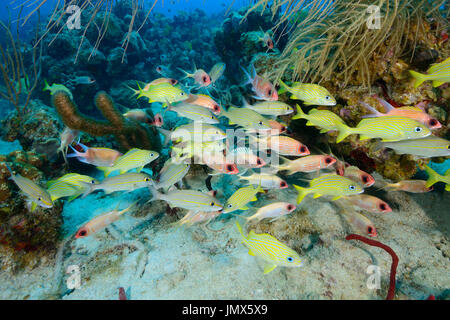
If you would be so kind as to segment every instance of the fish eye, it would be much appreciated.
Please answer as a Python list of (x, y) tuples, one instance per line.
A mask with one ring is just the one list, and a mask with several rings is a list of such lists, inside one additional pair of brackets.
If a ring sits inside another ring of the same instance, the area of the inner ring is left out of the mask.
[(365, 183), (367, 183), (369, 179), (365, 174), (363, 177), (362, 175), (362, 181)]
[(217, 105), (214, 106), (214, 111), (217, 111), (215, 112), (220, 111), (220, 107)]
[(151, 181), (150, 180), (150, 178), (146, 177), (144, 180), (147, 182)]
[(280, 184), (280, 187), (286, 187), (287, 185), (288, 184), (284, 181), (283, 180)]
[(349, 189), (353, 191), (354, 190), (356, 190), (356, 186), (352, 185), (351, 186), (350, 184)]
[(38, 197), (38, 201), (42, 201), (42, 198), (40, 197)]
[(258, 124), (261, 125), (264, 123), (261, 121), (259, 121)]
[(91, 184), (95, 184), (97, 182), (95, 180), (91, 180)]
[(228, 171), (232, 171), (233, 170), (233, 166), (231, 165), (227, 165), (227, 167), (226, 167)]
[(325, 98), (326, 100), (330, 100), (330, 96), (325, 96)]
[(384, 210), (382, 211), (386, 210), (386, 206), (383, 202), (382, 204), (379, 205), (381, 206), (379, 206), (381, 210)]
[(432, 119), (429, 121), (429, 125), (433, 126), (437, 125), (437, 120), (436, 119)]
[(210, 206), (214, 206), (215, 204), (216, 203), (212, 202), (211, 201)]
[(450, 145), (447, 145), (447, 149), (450, 149)]
[(262, 164), (260, 159), (257, 159), (257, 165), (261, 165)]
[(422, 128), (421, 127), (417, 127), (413, 130), (416, 132), (417, 132), (417, 133), (422, 131)]
[(87, 234), (86, 230), (82, 230), (79, 232), (79, 236), (83, 236), (82, 237), (87, 235)]
[(219, 134), (219, 131), (216, 131), (216, 134)]
[(300, 152), (304, 153), (305, 151), (306, 153), (306, 147), (302, 146), (301, 148), (300, 146)]
[(291, 257), (287, 257), (287, 261), (289, 262), (293, 262), (295, 260)]
[(290, 203), (287, 207), (287, 210), (290, 211), (294, 209), (294, 206), (291, 204)]
[(368, 233), (371, 234), (373, 230), (373, 229), (370, 225), (367, 229)]
[(232, 204), (230, 204), (226, 207), (231, 208), (232, 208)]
[(175, 79), (171, 79), (171, 81), (170, 81), (172, 85), (178, 84), (176, 83), (179, 82)]
[(331, 158), (326, 158), (325, 160), (325, 164), (326, 163), (328, 164), (332, 162)]
[(268, 95), (271, 95), (272, 94), (272, 90), (270, 89), (268, 89)]

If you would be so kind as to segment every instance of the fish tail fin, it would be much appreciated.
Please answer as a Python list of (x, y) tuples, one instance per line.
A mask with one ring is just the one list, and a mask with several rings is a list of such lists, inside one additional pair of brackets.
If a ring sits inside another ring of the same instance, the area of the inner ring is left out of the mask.
[(137, 99), (138, 99), (144, 96), (144, 92), (142, 88), (141, 88), (139, 83), (137, 81), (136, 83), (138, 87), (138, 89), (136, 90), (138, 93)]
[(161, 194), (159, 191), (157, 191), (155, 183), (152, 181), (148, 186), (149, 191), (152, 193), (152, 196), (148, 202), (146, 203), (158, 200), (160, 198)]
[(186, 78), (190, 77), (194, 76), (193, 75), (186, 71), (180, 68), (176, 68), (184, 74), (184, 77), (181, 79), (180, 80), (186, 79)]
[(43, 90), (43, 91), (47, 91), (50, 90), (50, 87), (46, 79), (44, 79), (44, 82), (45, 86)]
[(292, 120), (300, 119), (305, 118), (306, 115), (305, 114), (301, 108), (297, 103), (296, 106), (297, 114), (292, 117)]
[(169, 142), (171, 139), (171, 133), (173, 133), (169, 130), (164, 129), (159, 127), (157, 127), (156, 130), (164, 136), (164, 146), (166, 146)]
[(83, 155), (70, 145), (68, 146), (71, 148), (74, 153), (68, 154), (66, 154), (66, 157), (70, 158), (73, 157), (78, 157)]
[(427, 165), (425, 167), (425, 171), (428, 173), (429, 177), (427, 181), (425, 186), (428, 188), (429, 187), (440, 181), (441, 176), (435, 171)]
[(105, 178), (109, 176), (109, 174), (114, 170), (111, 170), (111, 167), (98, 167), (96, 168), (104, 173), (104, 176)]
[(297, 204), (300, 204), (304, 198), (308, 193), (308, 189), (303, 187), (301, 187), (297, 185), (293, 185), (296, 190), (297, 190), (298, 194), (297, 200)]
[(343, 140), (350, 135), (354, 133), (353, 130), (354, 129), (347, 126), (347, 125), (343, 123), (337, 122), (335, 124), (339, 132), (338, 137), (337, 135), (336, 143), (340, 143)]
[(359, 101), (360, 104), (366, 109), (372, 113), (367, 115), (362, 116), (362, 118), (379, 117), (384, 115), (377, 110), (368, 104), (362, 101)]
[(411, 70), (409, 70), (410, 75), (415, 79), (414, 88), (416, 88), (420, 86), (423, 82), (427, 80), (427, 75), (422, 74)]
[(246, 240), (246, 237), (243, 232), (242, 228), (238, 221), (236, 221), (236, 223), (238, 230), (241, 235), (243, 239), (243, 242), (245, 238)]
[(125, 84), (126, 87), (132, 91), (133, 91), (133, 97), (140, 94), (140, 90), (135, 89)]
[(284, 83), (280, 78), (279, 82), (281, 86), (282, 87), (278, 90), (278, 94), (280, 94), (290, 91), (288, 90), (289, 88), (286, 83)]
[(251, 75), (247, 72), (247, 70), (241, 66), (240, 67), (243, 71), (247, 79), (246, 82), (245, 82), (241, 85), (244, 86), (248, 84), (252, 83), (253, 79)]

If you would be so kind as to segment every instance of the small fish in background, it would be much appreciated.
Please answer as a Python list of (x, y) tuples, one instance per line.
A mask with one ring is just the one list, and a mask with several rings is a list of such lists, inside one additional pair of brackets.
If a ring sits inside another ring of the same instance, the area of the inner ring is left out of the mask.
[(219, 115), (220, 114), (222, 109), (218, 103), (214, 101), (211, 97), (207, 95), (199, 94), (193, 95), (195, 94), (189, 94), (188, 98), (182, 102), (184, 102), (193, 105), (197, 105), (211, 110), (215, 115)]
[(212, 85), (213, 84), (220, 79), (224, 72), (226, 67), (226, 64), (222, 62), (218, 62), (220, 63), (217, 63), (213, 66), (208, 74), (209, 74), (211, 81)]
[(97, 81), (93, 78), (89, 76), (81, 76), (70, 80), (71, 84), (75, 86), (80, 85), (90, 85), (96, 82)]
[(44, 87), (43, 91), (50, 91), (50, 94), (53, 95), (58, 91), (62, 91), (68, 94), (71, 100), (73, 100), (73, 96), (70, 90), (65, 86), (61, 84), (53, 84), (50, 86), (47, 81), (48, 80), (44, 80), (45, 87)]
[(354, 166), (349, 166), (345, 168), (344, 176), (354, 181), (362, 184), (366, 188), (371, 186), (375, 183), (375, 179), (369, 174), (359, 169), (358, 167)]
[(290, 203), (286, 202), (276, 202), (269, 204), (258, 209), (255, 214), (249, 217), (239, 216), (244, 218), (248, 221), (256, 220), (258, 222), (264, 219), (271, 218), (270, 222), (276, 221), (278, 219), (292, 212), (296, 209), (296, 206)]
[(423, 124), (415, 120), (409, 118), (398, 116), (383, 116), (385, 117), (373, 118), (367, 118), (360, 121), (356, 128), (352, 128), (342, 123), (337, 123), (336, 125), (339, 131), (339, 134), (336, 141), (338, 143), (345, 139), (348, 135), (356, 134), (360, 134), (359, 140), (365, 140), (373, 138), (381, 138), (383, 142), (388, 142), (422, 138), (431, 135), (431, 130)]
[(248, 80), (241, 86), (244, 86), (248, 84), (252, 84), (252, 89), (255, 94), (254, 98), (259, 100), (274, 101), (278, 100), (278, 94), (276, 89), (274, 85), (269, 81), (258, 75), (257, 76), (256, 70), (253, 64), (251, 65), (253, 73), (252, 77), (241, 65), (241, 68), (244, 72)]
[(15, 91), (18, 92), (25, 93), (23, 94), (28, 94), (29, 92), (30, 87), (29, 78), (26, 74), (25, 77), (21, 78), (20, 79), (20, 80), (15, 83)]
[(159, 157), (159, 153), (155, 151), (134, 148), (131, 149), (125, 154), (115, 159), (112, 166), (97, 166), (97, 170), (98, 169), (104, 172), (105, 177), (110, 176), (108, 175), (115, 171), (119, 171), (121, 175), (122, 174), (130, 170), (136, 169), (137, 172), (139, 172), (147, 165)]
[(389, 148), (394, 150), (398, 154), (408, 154), (416, 156), (420, 158), (442, 157), (446, 157), (450, 156), (450, 141), (433, 135), (420, 139), (406, 140), (394, 142), (380, 142), (375, 145), (374, 150), (376, 151), (385, 148)]
[(170, 69), (168, 67), (160, 65), (158, 65), (155, 69), (156, 72), (166, 78), (168, 78), (167, 75), (168, 73), (169, 75)]
[(217, 217), (223, 213), (220, 211), (216, 211), (206, 212), (202, 211), (198, 212), (194, 211), (188, 211), (184, 217), (171, 225), (178, 227), (179, 227), (184, 225), (189, 227), (195, 224), (205, 224), (209, 222)]
[(86, 191), (83, 194), (82, 198), (84, 198), (90, 194), (97, 190), (103, 190), (106, 194), (110, 194), (114, 192), (124, 191), (127, 192), (135, 191), (135, 190), (148, 187), (152, 183), (152, 179), (146, 174), (142, 173), (128, 172), (115, 176), (106, 178), (99, 183), (96, 184), (80, 182), (85, 188)]
[(275, 175), (262, 173), (258, 174), (254, 173), (249, 176), (240, 176), (239, 179), (244, 181), (252, 185), (256, 186), (260, 186), (261, 189), (284, 189), (288, 188), (288, 185), (286, 181)]
[(341, 198), (343, 202), (346, 202), (361, 209), (374, 213), (385, 213), (392, 212), (391, 207), (384, 201), (376, 197), (369, 195), (361, 194), (357, 194), (359, 195), (354, 195)]
[(174, 190), (170, 191), (166, 194), (161, 193), (157, 191), (153, 185), (149, 185), (149, 189), (152, 194), (152, 198), (148, 201), (150, 202), (158, 200), (162, 200), (166, 202), (173, 208), (181, 208), (189, 210), (195, 212), (216, 212), (222, 210), (223, 207), (217, 199), (211, 194), (198, 191), (194, 190)]
[(62, 181), (68, 183), (77, 187), (78, 188), (82, 188), (83, 184), (81, 183), (94, 184), (98, 184), (99, 182), (98, 180), (89, 176), (85, 175), (81, 175), (77, 173), (69, 173), (55, 180), (51, 180), (47, 182), (47, 185), (54, 182), (58, 181)]
[(418, 87), (425, 81), (432, 81), (432, 86), (437, 87), (447, 82), (450, 82), (450, 57), (441, 62), (433, 65), (427, 70), (427, 74), (422, 74), (415, 71), (409, 70), (409, 72), (414, 79), (415, 79), (414, 88)]
[(264, 190), (259, 186), (255, 188), (253, 185), (248, 185), (250, 186), (242, 187), (235, 191), (225, 203), (223, 213), (229, 213), (238, 210), (248, 210), (247, 204), (252, 201), (257, 201), (256, 195), (260, 192), (264, 192)]
[(376, 117), (391, 116), (401, 116), (413, 119), (418, 121), (424, 124), (431, 129), (438, 129), (442, 127), (441, 123), (439, 121), (420, 109), (416, 107), (402, 107), (396, 108), (386, 101), (380, 98), (375, 97), (385, 108), (387, 112), (386, 113), (382, 113), (377, 110), (364, 102), (360, 101), (360, 104), (373, 113), (371, 114), (362, 116), (362, 118)]
[(257, 132), (262, 131), (266, 131), (272, 129), (267, 119), (263, 116), (255, 111), (251, 110), (252, 109), (233, 107), (229, 107), (227, 111), (223, 110), (221, 116), (227, 117), (229, 121), (229, 125), (237, 125), (247, 130), (249, 129), (257, 131)]
[(277, 266), (288, 267), (300, 267), (303, 265), (302, 260), (298, 253), (287, 246), (269, 234), (256, 234), (253, 230), (246, 236), (245, 236), (239, 223), (237, 221), (236, 223), (238, 230), (242, 237), (242, 241), (249, 249), (248, 254), (254, 256), (261, 258), (266, 262), (264, 269), (264, 274), (267, 274), (274, 270)]
[(262, 41), (266, 47), (270, 50), (272, 50), (274, 47), (274, 43), (272, 38), (269, 32), (264, 32), (260, 26), (260, 28), (261, 32), (263, 33), (263, 37), (258, 38), (258, 41)]
[(209, 124), (192, 122), (188, 124), (179, 126), (172, 131), (167, 130), (160, 128), (156, 128), (165, 138), (165, 144), (169, 141), (176, 141), (177, 143), (181, 142), (192, 141), (197, 137), (201, 137), (201, 142), (205, 142), (218, 141), (226, 139), (226, 133), (222, 130), (214, 126)]
[(445, 189), (446, 191), (450, 191), (450, 169), (447, 170), (443, 176), (439, 174), (427, 165), (425, 167), (425, 171), (428, 173), (429, 177), (426, 183), (425, 187), (429, 187), (433, 186), (436, 182), (441, 182), (445, 183)]
[(383, 187), (380, 189), (385, 189), (391, 191), (401, 191), (413, 193), (424, 193), (429, 192), (433, 190), (433, 187), (427, 186), (427, 181), (423, 180), (405, 180), (395, 183), (387, 184)]
[(305, 105), (333, 106), (337, 104), (335, 99), (326, 88), (316, 84), (294, 82), (291, 88), (285, 83), (279, 79), (281, 87), (283, 88), (279, 90), (279, 94), (283, 93), (287, 91), (291, 94), (291, 99), (302, 100)]
[(345, 124), (345, 122), (336, 114), (328, 110), (322, 110), (314, 109), (310, 110), (309, 114), (305, 114), (298, 104), (296, 106), (297, 110), (297, 114), (292, 117), (292, 120), (303, 119), (307, 120), (306, 126), (315, 126), (321, 128), (320, 133), (325, 133), (330, 131), (334, 131), (338, 130), (337, 123)]
[(177, 183), (183, 181), (181, 180), (185, 177), (189, 170), (190, 166), (189, 164), (181, 163), (175, 163), (170, 157), (165, 163), (158, 176), (157, 182), (155, 186), (156, 189), (162, 189), (166, 191), (171, 187)]
[(364, 189), (357, 183), (348, 178), (334, 174), (326, 174), (321, 176), (310, 181), (309, 184), (310, 186), (306, 188), (294, 184), (294, 188), (298, 191), (297, 205), (301, 203), (305, 196), (311, 193), (314, 194), (314, 199), (326, 195), (333, 196), (332, 201), (337, 200), (344, 196), (359, 194), (364, 192)]
[(268, 122), (272, 129), (268, 131), (267, 130), (267, 134), (272, 135), (280, 135), (287, 132), (287, 126), (285, 123), (281, 123), (277, 121), (270, 119), (269, 118)]
[(147, 123), (149, 122), (149, 118), (147, 113), (142, 109), (128, 109), (123, 115), (125, 118), (136, 121), (136, 122)]
[(180, 101), (185, 100), (188, 96), (184, 91), (177, 86), (174, 86), (166, 82), (165, 82), (152, 86), (146, 91), (144, 91), (137, 82), (138, 89), (136, 90), (133, 89), (134, 92), (138, 91), (139, 93), (137, 99), (144, 97), (148, 98), (148, 103), (158, 102), (163, 104), (168, 102), (172, 103)]
[(20, 175), (21, 174), (14, 175), (12, 170), (6, 162), (5, 165), (9, 172), (11, 176), (10, 177), (19, 188), (23, 192), (27, 199), (27, 201), (31, 206), (30, 208), (32, 212), (39, 206), (45, 208), (53, 208), (53, 202), (50, 195), (46, 190), (35, 183), (31, 180)]
[(63, 131), (60, 136), (60, 146), (57, 150), (57, 152), (62, 152), (65, 163), (67, 164), (67, 157), (66, 157), (69, 146), (70, 145), (72, 144), (79, 135), (79, 131), (77, 130), (70, 129), (69, 127), (65, 127)]
[(258, 137), (249, 136), (250, 144), (258, 144), (258, 150), (265, 150), (269, 149), (281, 155), (288, 156), (305, 156), (310, 154), (308, 147), (299, 141), (289, 137), (285, 136), (271, 136), (256, 138)]
[(308, 155), (308, 156), (292, 160), (286, 159), (288, 158), (280, 157), (284, 164), (273, 167), (279, 171), (286, 171), (286, 175), (291, 175), (299, 172), (303, 172), (307, 173), (311, 172), (315, 172), (321, 169), (325, 169), (331, 166), (336, 163), (336, 159), (328, 155)]
[(373, 237), (377, 237), (377, 231), (374, 225), (368, 218), (356, 211), (352, 209), (347, 208), (343, 208), (340, 212), (343, 217), (356, 231), (368, 236)]
[(75, 235), (75, 239), (85, 238), (93, 235), (97, 233), (110, 225), (118, 220), (125, 213), (131, 210), (137, 203), (131, 204), (128, 208), (118, 211), (119, 203), (115, 209), (111, 211), (107, 212), (95, 217), (80, 228), (78, 230)]
[(108, 167), (113, 166), (115, 161), (123, 154), (115, 150), (107, 148), (95, 147), (91, 148), (84, 145), (79, 142), (78, 141), (78, 145), (83, 149), (83, 152), (79, 152), (70, 145), (68, 146), (75, 152), (67, 155), (68, 158), (72, 157), (76, 157), (79, 161), (84, 163), (102, 167), (107, 165)]
[(212, 154), (223, 154), (226, 147), (226, 143), (222, 140), (213, 141), (209, 141), (203, 142), (204, 141), (196, 142), (191, 140), (189, 141), (184, 141), (173, 146), (171, 156), (172, 161), (179, 163), (194, 156), (201, 158), (205, 155)]
[(200, 88), (204, 87), (208, 87), (212, 82), (210, 76), (202, 69), (197, 69), (195, 66), (195, 69), (193, 73), (186, 72), (185, 70), (178, 68), (178, 70), (179, 70), (185, 74), (185, 77), (182, 79), (189, 78), (193, 78), (195, 82)]
[(145, 87), (141, 90), (146, 91), (148, 91), (152, 85), (153, 86), (163, 83), (168, 83), (174, 86), (178, 83), (178, 80), (170, 78), (158, 78), (145, 85)]
[(257, 112), (262, 115), (266, 115), (274, 117), (291, 114), (294, 111), (292, 107), (285, 103), (280, 101), (266, 101), (258, 102), (252, 105), (248, 103), (244, 98), (243, 101), (243, 108), (247, 108)]

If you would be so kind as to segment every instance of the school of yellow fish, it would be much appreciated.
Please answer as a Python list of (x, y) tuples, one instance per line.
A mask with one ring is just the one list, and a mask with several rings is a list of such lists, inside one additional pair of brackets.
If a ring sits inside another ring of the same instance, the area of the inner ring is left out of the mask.
[[(61, 151), (65, 159), (74, 157), (83, 162), (95, 166), (105, 174), (102, 181), (72, 172), (47, 183), (47, 189), (17, 174), (8, 167), (12, 179), (28, 199), (32, 211), (38, 207), (51, 208), (56, 200), (66, 197), (68, 202), (99, 190), (109, 193), (147, 188), (151, 193), (150, 201), (161, 200), (167, 202), (170, 207), (186, 209), (187, 213), (175, 226), (192, 225), (196, 223), (206, 223), (223, 214), (251, 210), (250, 203), (258, 200), (258, 195), (273, 189), (287, 189), (289, 185), (279, 174), (286, 177), (299, 173), (317, 175), (305, 186), (293, 185), (298, 194), (296, 203), (274, 202), (255, 210), (250, 217), (237, 215), (247, 221), (276, 220), (293, 213), (306, 196), (326, 197), (338, 205), (344, 218), (356, 231), (373, 237), (377, 236), (377, 230), (371, 221), (356, 210), (374, 213), (387, 213), (393, 210), (384, 200), (363, 193), (376, 182), (371, 175), (328, 154), (310, 154), (308, 147), (301, 142), (288, 136), (286, 125), (277, 121), (277, 117), (294, 113), (294, 107), (278, 100), (279, 94), (288, 93), (293, 100), (301, 100), (303, 105), (332, 106), (336, 104), (335, 98), (323, 87), (316, 84), (294, 83), (290, 86), (280, 81), (282, 88), (278, 92), (272, 83), (257, 73), (252, 65), (252, 75), (243, 68), (248, 79), (244, 86), (250, 83), (256, 102), (251, 104), (244, 99), (242, 107), (230, 106), (225, 109), (208, 94), (194, 94), (185, 90), (178, 80), (166, 77), (156, 79), (133, 90), (137, 98), (146, 97), (149, 103), (160, 102), (165, 109), (191, 121), (171, 130), (163, 129), (163, 115), (158, 115), (152, 123), (142, 109), (129, 110), (124, 116), (131, 121), (139, 121), (155, 126), (164, 137), (166, 144), (172, 141), (171, 156), (157, 175), (151, 176), (141, 170), (160, 156), (157, 151), (134, 148), (123, 154), (115, 150), (104, 148), (90, 148), (80, 143), (79, 132), (66, 128), (61, 135)], [(364, 117), (355, 128), (349, 127), (341, 117), (328, 110), (313, 108), (306, 114), (298, 103), (292, 120), (305, 119), (307, 126), (315, 126), (322, 133), (337, 132), (337, 144), (350, 135), (358, 134), (360, 139), (380, 139), (377, 148), (389, 148), (400, 154), (409, 154), (422, 158), (450, 156), (450, 142), (432, 135), (432, 130), (440, 128), (442, 124), (417, 107), (395, 108), (384, 100), (378, 99), (385, 109), (384, 114), (361, 101), (361, 105), (372, 113)], [(299, 267), (304, 263), (299, 254), (269, 234), (244, 233), (240, 224), (236, 222), (242, 241), (249, 249), (248, 253), (265, 261), (264, 273), (269, 273), (278, 266)], [(236, 175), (238, 180), (247, 184), (239, 188), (223, 203), (217, 199), (215, 191), (203, 192), (178, 188), (189, 171), (191, 159), (210, 168), (210, 175)], [(428, 192), (436, 182), (445, 182), (445, 190), (450, 191), (450, 169), (442, 176), (427, 166), (428, 180), (409, 180), (384, 185), (385, 189), (417, 193)], [(88, 237), (105, 228), (131, 209), (135, 204), (125, 209), (107, 212), (89, 221), (77, 231), (75, 238)], [(205, 91), (219, 80), (226, 66), (218, 62), (209, 73), (196, 68), (192, 73), (182, 70), (186, 78), (192, 78), (196, 89)], [(426, 76), (411, 71), (417, 86), (430, 79), (437, 86), (449, 81), (449, 59), (430, 67)], [(227, 126), (240, 129), (245, 135), (238, 137), (238, 147), (232, 147), (227, 132), (217, 126), (225, 119)], [(69, 90), (60, 85), (49, 86), (46, 82), (46, 89), (52, 94), (59, 90)], [(267, 160), (267, 153), (277, 156), (281, 163), (273, 163)], [(258, 145), (256, 151), (244, 144)], [(261, 39), (270, 47), (271, 39)], [(67, 154), (69, 146), (74, 153)], [(162, 74), (162, 66), (156, 69)], [(77, 145), (83, 152), (77, 151)]]

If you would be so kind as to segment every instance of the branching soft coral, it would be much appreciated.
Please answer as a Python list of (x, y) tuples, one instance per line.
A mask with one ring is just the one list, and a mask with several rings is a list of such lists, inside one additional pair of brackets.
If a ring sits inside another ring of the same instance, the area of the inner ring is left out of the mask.
[(102, 114), (108, 120), (98, 120), (87, 117), (81, 114), (75, 104), (66, 93), (62, 91), (58, 91), (53, 96), (52, 102), (63, 121), (65, 125), (74, 130), (80, 130), (95, 136), (114, 135), (121, 145), (123, 149), (127, 150), (136, 147), (149, 150), (159, 150), (161, 145), (158, 133), (152, 133), (146, 128), (136, 122), (125, 119), (120, 112), (116, 109), (112, 100), (105, 92), (99, 92), (95, 98), (95, 104)]
[[(369, 86), (374, 79), (367, 60), (375, 54), (384, 57), (389, 55), (392, 60), (414, 50), (418, 43), (418, 34), (424, 33), (424, 22), (426, 17), (433, 17), (438, 29), (448, 28), (448, 23), (439, 12), (439, 8), (446, 2), (442, 0), (421, 0), (417, 1), (383, 0), (376, 1), (358, 0), (323, 1), (315, 0), (311, 1), (297, 0), (279, 0), (273, 2), (271, 9), (274, 16), (278, 10), (282, 10), (276, 29), (289, 30), (290, 40), (271, 75), (272, 79), (277, 80), (292, 70), (292, 79), (308, 80), (312, 82), (320, 82), (331, 78), (332, 74), (337, 72), (343, 74), (343, 79), (342, 87), (346, 85), (352, 77), (356, 77), (362, 85)], [(375, 14), (378, 7), (380, 25), (369, 28), (372, 19), (371, 14)], [(259, 0), (249, 11), (268, 6), (268, 0)], [(444, 48), (442, 55), (449, 50)]]

